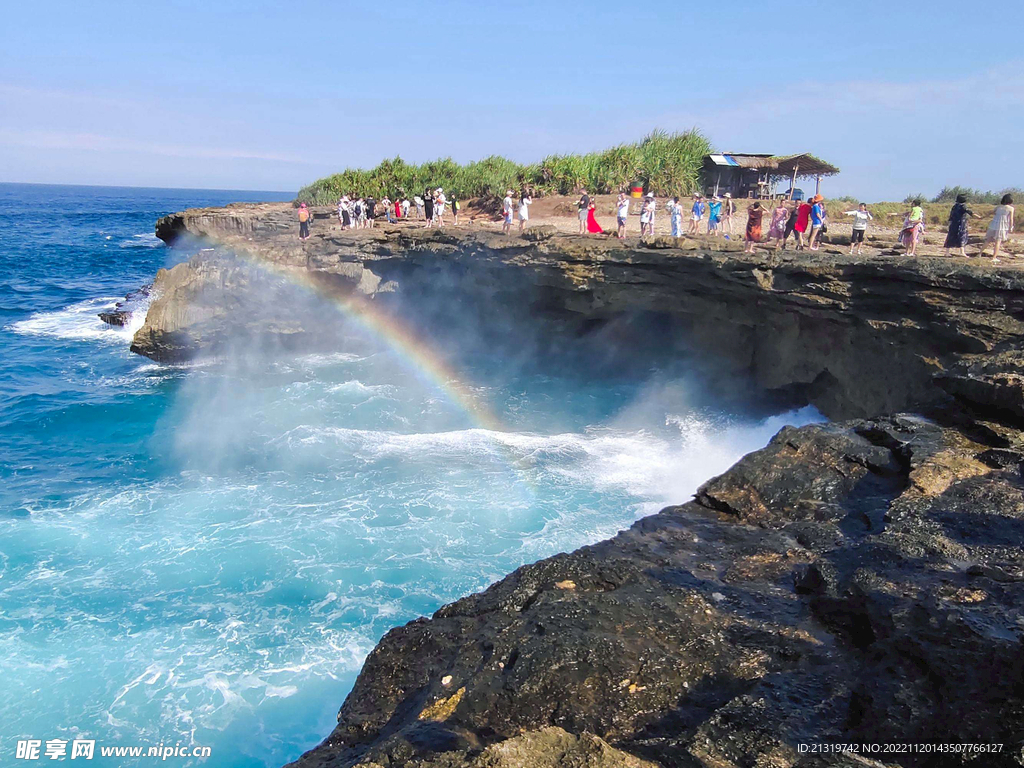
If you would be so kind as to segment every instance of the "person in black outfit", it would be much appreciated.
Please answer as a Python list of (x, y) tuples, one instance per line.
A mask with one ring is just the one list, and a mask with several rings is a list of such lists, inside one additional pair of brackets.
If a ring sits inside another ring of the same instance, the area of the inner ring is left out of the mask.
[(782, 242), (782, 248), (785, 249), (788, 243), (789, 238), (794, 232), (795, 224), (798, 218), (798, 205), (794, 205), (791, 211), (785, 227), (785, 233)]
[(424, 200), (424, 206), (426, 222), (424, 227), (430, 227), (433, 221), (434, 201), (434, 195), (429, 188), (425, 190), (423, 198)]
[(374, 221), (376, 201), (372, 196), (370, 196), (364, 199), (365, 216), (368, 228), (374, 228)]

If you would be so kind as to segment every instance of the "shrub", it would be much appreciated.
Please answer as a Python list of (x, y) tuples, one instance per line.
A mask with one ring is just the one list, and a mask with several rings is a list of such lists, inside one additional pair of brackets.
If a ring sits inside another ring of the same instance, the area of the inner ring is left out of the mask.
[(523, 165), (497, 155), (463, 165), (445, 158), (418, 165), (408, 164), (399, 157), (384, 161), (371, 170), (351, 169), (316, 180), (299, 191), (296, 201), (320, 205), (332, 204), (344, 194), (371, 195), (379, 199), (386, 195), (411, 195), (440, 186), (462, 198), (498, 198), (504, 196), (505, 190), (529, 188), (535, 195), (554, 194), (572, 194), (582, 186), (597, 194), (611, 193), (637, 182), (660, 196), (671, 194), (687, 195), (698, 190), (703, 157), (712, 150), (708, 140), (695, 129), (680, 134), (655, 130), (641, 141), (587, 154), (550, 155), (536, 164)]

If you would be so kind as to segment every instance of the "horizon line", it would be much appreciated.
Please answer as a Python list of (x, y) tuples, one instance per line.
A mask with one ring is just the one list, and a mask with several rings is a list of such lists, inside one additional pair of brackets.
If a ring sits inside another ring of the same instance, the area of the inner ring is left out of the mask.
[(40, 182), (10, 181), (0, 180), (0, 185), (45, 186), (81, 187), (94, 188), (121, 189), (141, 189), (164, 190), (195, 191), (247, 192), (255, 192), (297, 195), (297, 191), (295, 192), (284, 190), (257, 189), (191, 186), (187, 187), (144, 185), (107, 184), (96, 184), (61, 182)]

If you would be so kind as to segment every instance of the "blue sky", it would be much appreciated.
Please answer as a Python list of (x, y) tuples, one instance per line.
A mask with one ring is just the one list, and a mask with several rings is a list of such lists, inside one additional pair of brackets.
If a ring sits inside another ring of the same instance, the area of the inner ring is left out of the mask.
[(638, 138), (654, 127), (675, 131), (697, 126), (724, 152), (813, 152), (844, 169), (823, 191), (875, 201), (960, 184), (991, 189), (1024, 185), (1024, 60), (1018, 52), (1020, 22), (1012, 7), (934, 0), (928, 3), (610, 2), (405, 2), (113, 2), (7, 3), (0, 38), (0, 181), (288, 190), (347, 166), (368, 166), (396, 154), (414, 162), (447, 155), (463, 162), (495, 153), (530, 162), (550, 153), (597, 149)]

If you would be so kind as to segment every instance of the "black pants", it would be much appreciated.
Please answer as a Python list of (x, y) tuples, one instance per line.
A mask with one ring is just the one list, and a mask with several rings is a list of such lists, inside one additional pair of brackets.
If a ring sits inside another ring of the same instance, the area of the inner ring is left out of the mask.
[(305, 238), (309, 236), (309, 221), (300, 221), (299, 226), (299, 234), (300, 238)]

